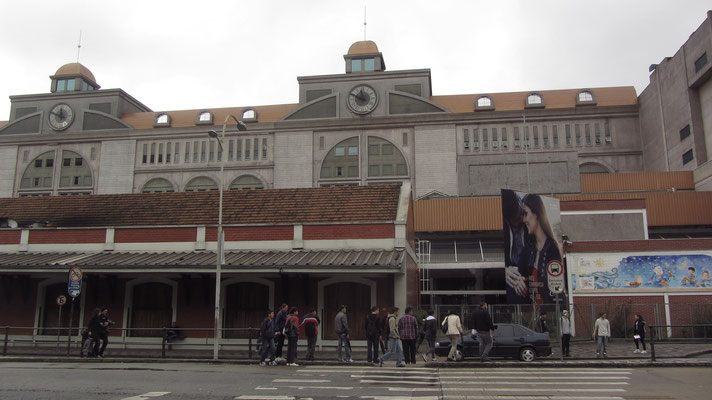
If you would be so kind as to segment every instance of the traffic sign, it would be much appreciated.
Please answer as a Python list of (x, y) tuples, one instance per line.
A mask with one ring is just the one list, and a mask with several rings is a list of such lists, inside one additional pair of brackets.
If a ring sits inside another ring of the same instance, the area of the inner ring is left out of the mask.
[(61, 307), (62, 306), (65, 304), (66, 304), (67, 300), (66, 296), (65, 296), (61, 294), (56, 298), (56, 304)]
[(556, 260), (551, 260), (547, 265), (547, 278), (548, 287), (551, 292), (555, 294), (559, 294), (563, 292), (564, 286), (564, 269), (563, 265), (560, 261)]
[(68, 288), (68, 292), (71, 297), (74, 298), (78, 297), (81, 291), (81, 287), (83, 275), (81, 268), (77, 266), (72, 266), (69, 271)]

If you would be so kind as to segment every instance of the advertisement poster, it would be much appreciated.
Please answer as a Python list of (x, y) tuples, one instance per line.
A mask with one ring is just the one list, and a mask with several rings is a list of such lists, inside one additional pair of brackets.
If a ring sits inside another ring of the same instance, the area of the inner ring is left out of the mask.
[(554, 300), (547, 281), (547, 265), (553, 262), (562, 262), (561, 224), (559, 200), (553, 198), (502, 189), (501, 194), (503, 217), (503, 227), (507, 300), (509, 304), (522, 304), (535, 302), (539, 304), (552, 304)]
[(712, 272), (712, 256), (704, 254), (676, 255), (626, 255), (609, 254), (588, 257), (586, 256), (576, 257), (575, 267), (571, 267), (571, 279), (573, 290), (592, 290), (625, 289), (633, 290), (648, 289), (679, 289), (712, 288), (712, 282), (710, 276)]

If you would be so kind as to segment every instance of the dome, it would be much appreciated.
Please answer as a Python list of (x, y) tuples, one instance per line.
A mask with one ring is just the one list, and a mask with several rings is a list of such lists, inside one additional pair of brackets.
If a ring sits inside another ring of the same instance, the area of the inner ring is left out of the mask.
[(379, 53), (378, 47), (375, 42), (369, 40), (367, 41), (359, 41), (352, 44), (349, 49), (347, 55), (369, 54), (374, 54)]
[(82, 76), (86, 78), (91, 82), (94, 83), (96, 82), (95, 78), (92, 72), (88, 68), (83, 65), (79, 63), (70, 63), (64, 65), (57, 70), (54, 77), (69, 76)]

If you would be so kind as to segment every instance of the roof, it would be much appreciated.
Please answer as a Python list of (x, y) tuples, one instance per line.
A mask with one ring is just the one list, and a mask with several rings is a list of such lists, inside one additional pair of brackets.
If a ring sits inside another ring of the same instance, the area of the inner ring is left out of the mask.
[(581, 193), (618, 192), (647, 191), (686, 190), (695, 190), (693, 171), (678, 171), (676, 172), (651, 172), (596, 174), (585, 174), (581, 175)]
[[(185, 110), (158, 112), (143, 112), (127, 113), (120, 116), (121, 120), (136, 129), (153, 129), (156, 117), (160, 114), (168, 114), (171, 120), (170, 127), (187, 127), (196, 126), (199, 112), (208, 111), (213, 112), (213, 125), (221, 125), (225, 119), (229, 114), (236, 116), (238, 120), (241, 119), (242, 113), (246, 110), (251, 109), (256, 111), (258, 122), (268, 123), (278, 121), (298, 107), (298, 104), (284, 104), (280, 105), (273, 105), (249, 107), (249, 106), (226, 108)], [(234, 121), (230, 120), (228, 126), (234, 125)]]
[[(96, 270), (119, 269), (126, 272), (143, 271), (148, 269), (195, 270), (210, 270), (215, 268), (216, 253), (209, 251), (177, 252), (121, 252), (106, 251), (94, 253), (70, 252), (27, 253), (0, 253), (0, 270), (19, 270), (38, 269), (54, 271), (66, 269), (70, 266), (78, 266), (87, 271)], [(284, 251), (231, 251), (225, 252), (224, 272), (235, 270), (245, 271), (288, 270), (293, 272), (300, 269), (343, 269), (348, 268), (348, 272), (354, 269), (365, 270), (400, 270), (406, 254), (404, 249), (386, 250), (371, 250), (312, 250)]]
[[(208, 225), (217, 223), (219, 196), (219, 191), (201, 192), (150, 193), (140, 194), (88, 195), (0, 198), (0, 218), (12, 218), (22, 227), (38, 221), (47, 221), (49, 226), (68, 227), (181, 225)], [(399, 185), (375, 185), (313, 188), (243, 190), (229, 190), (224, 192), (223, 209), (223, 224), (272, 224), (362, 222), (391, 222), (396, 220), (401, 189)]]
[(379, 53), (378, 47), (375, 42), (368, 40), (363, 41), (358, 41), (352, 44), (349, 49), (347, 53), (348, 55), (371, 54)]
[(97, 82), (92, 72), (88, 68), (83, 65), (79, 63), (70, 63), (64, 65), (58, 69), (54, 75), (55, 77), (68, 76), (75, 76), (80, 75), (89, 78), (93, 83)]
[(583, 90), (593, 91), (597, 106), (614, 106), (637, 105), (637, 95), (634, 86), (626, 86), (624, 87), (616, 87), (590, 88), (518, 92), (469, 94), (455, 95), (431, 96), (432, 101), (446, 108), (453, 113), (473, 112), (476, 100), (482, 96), (489, 96), (492, 100), (496, 111), (509, 111), (525, 109), (526, 97), (534, 92), (541, 95), (546, 109), (575, 108), (577, 104), (577, 95)]

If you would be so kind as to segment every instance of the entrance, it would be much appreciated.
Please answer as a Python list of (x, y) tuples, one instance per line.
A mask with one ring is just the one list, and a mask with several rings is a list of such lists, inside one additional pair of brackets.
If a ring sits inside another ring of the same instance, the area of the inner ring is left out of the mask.
[(172, 309), (172, 288), (170, 285), (158, 282), (149, 282), (134, 286), (133, 291), (130, 325), (131, 329), (127, 336), (138, 337), (162, 337), (162, 328), (171, 326), (173, 310)]
[(334, 320), (339, 310), (336, 308), (343, 304), (347, 305), (347, 314), (350, 338), (353, 340), (366, 340), (365, 324), (366, 318), (371, 306), (371, 290), (370, 286), (364, 284), (351, 282), (337, 282), (324, 287), (324, 311), (323, 330), (323, 339), (331, 339), (336, 340), (338, 337), (334, 330)]
[(223, 337), (228, 338), (249, 338), (251, 333), (253, 338), (256, 338), (257, 332), (238, 328), (253, 328), (258, 329), (266, 316), (269, 305), (269, 287), (260, 283), (252, 282), (239, 282), (227, 286), (226, 291), (226, 309), (225, 313)]

